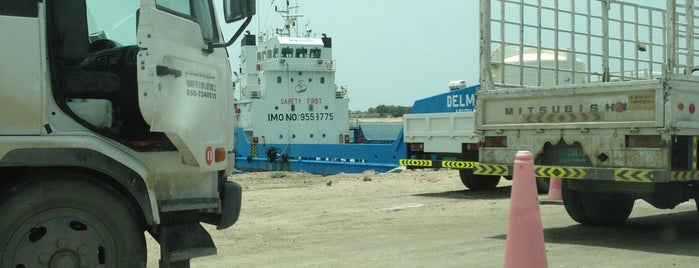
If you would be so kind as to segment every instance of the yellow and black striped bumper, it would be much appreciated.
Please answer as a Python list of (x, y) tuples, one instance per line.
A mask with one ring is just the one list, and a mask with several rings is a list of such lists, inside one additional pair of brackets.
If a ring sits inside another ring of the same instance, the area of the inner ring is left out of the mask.
[[(699, 181), (699, 171), (671, 171), (660, 169), (607, 168), (581, 167), (571, 167), (553, 166), (535, 165), (535, 173), (536, 177), (551, 178), (595, 180), (603, 180), (621, 182), (654, 183), (695, 181)], [(399, 165), (410, 167), (430, 168), (474, 169), (474, 174), (482, 175), (507, 176), (512, 176), (513, 165), (497, 164), (484, 164), (472, 161), (446, 161), (432, 160), (400, 159)]]
[(464, 169), (472, 169), (479, 163), (472, 161), (463, 161), (441, 160), (434, 160), (412, 159), (399, 159), (399, 165), (404, 166), (410, 167), (427, 168), (441, 168)]

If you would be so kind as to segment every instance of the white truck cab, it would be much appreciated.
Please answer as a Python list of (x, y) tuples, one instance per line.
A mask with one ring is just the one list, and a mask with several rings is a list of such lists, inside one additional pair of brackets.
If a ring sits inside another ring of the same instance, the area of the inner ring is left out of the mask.
[[(214, 224), (220, 229), (229, 227), (236, 222), (240, 211), (241, 189), (236, 183), (226, 180), (233, 163), (227, 157), (233, 149), (232, 116), (232, 77), (225, 47), (236, 39), (255, 13), (254, 0), (224, 0), (222, 14), (216, 13), (212, 0), (45, 0), (11, 0), (0, 2), (0, 56), (4, 63), (0, 67), (0, 215), (0, 267), (84, 267), (88, 266), (131, 267), (145, 266), (146, 254), (144, 231), (148, 231), (161, 245), (161, 267), (188, 267), (190, 258), (216, 254), (214, 242), (199, 222)], [(222, 15), (228, 23), (247, 18), (233, 38), (225, 42), (216, 18)]]

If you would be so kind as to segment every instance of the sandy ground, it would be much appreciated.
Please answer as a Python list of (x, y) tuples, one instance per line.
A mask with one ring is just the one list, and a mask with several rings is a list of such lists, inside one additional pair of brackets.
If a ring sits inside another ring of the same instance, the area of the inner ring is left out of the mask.
[[(384, 173), (342, 174), (331, 176), (321, 176), (302, 173), (275, 172), (245, 173), (231, 176), (244, 187), (242, 215), (238, 223), (227, 230), (218, 231), (207, 225), (218, 247), (217, 255), (192, 260), (192, 267), (503, 267), (510, 201), (511, 181), (502, 180), (496, 190), (485, 192), (466, 191), (454, 170), (411, 170), (398, 173)], [(695, 267), (699, 261), (699, 219), (693, 202), (682, 204), (673, 210), (658, 210), (638, 200), (630, 219), (623, 227), (591, 227), (577, 224), (570, 219), (561, 204), (540, 204), (548, 267)], [(156, 267), (159, 254), (157, 244), (149, 240), (149, 267)], [(546, 200), (548, 196), (540, 195), (539, 200)]]

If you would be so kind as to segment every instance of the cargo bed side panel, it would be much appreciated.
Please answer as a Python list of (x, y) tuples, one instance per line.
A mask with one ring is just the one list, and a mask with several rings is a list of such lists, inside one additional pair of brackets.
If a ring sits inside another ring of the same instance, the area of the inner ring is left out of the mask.
[(474, 131), (474, 112), (453, 112), (451, 113), (406, 114), (404, 116), (404, 138), (406, 143), (424, 143), (424, 152), (436, 152), (461, 153), (461, 144), (466, 143), (477, 143), (478, 139)]
[(658, 81), (583, 84), (568, 86), (560, 86), (553, 88), (525, 88), (500, 90), (479, 95), (480, 104), (477, 113), (477, 129), (488, 130), (519, 129), (569, 129), (593, 127), (597, 128), (652, 127), (663, 127), (664, 107), (663, 100), (664, 92), (662, 83)]

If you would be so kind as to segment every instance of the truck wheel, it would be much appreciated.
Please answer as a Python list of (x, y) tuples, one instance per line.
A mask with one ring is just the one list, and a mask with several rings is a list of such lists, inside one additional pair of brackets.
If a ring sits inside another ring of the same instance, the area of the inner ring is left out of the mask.
[(568, 180), (562, 180), (562, 196), (564, 206), (569, 216), (574, 220), (579, 223), (587, 225), (616, 225), (623, 224), (628, 218), (633, 208), (634, 203), (634, 199), (628, 195), (608, 193), (580, 192), (568, 189)]
[(146, 250), (143, 229), (124, 198), (108, 187), (91, 182), (80, 175), (72, 174), (60, 174), (58, 175), (45, 175), (28, 181), (14, 188), (0, 200), (0, 264), (1, 268), (12, 267), (145, 267), (146, 259)]
[(462, 182), (468, 189), (475, 190), (491, 190), (495, 188), (499, 182), (501, 176), (476, 175), (473, 174), (473, 169), (460, 169), (459, 174)]
[(584, 208), (587, 213), (588, 217), (592, 220), (594, 225), (619, 225), (624, 223), (628, 218), (633, 208), (635, 199), (627, 195), (614, 193), (606, 193), (582, 192), (580, 197)]
[(547, 194), (549, 190), (549, 186), (550, 178), (536, 178), (536, 180), (537, 192), (540, 194)]
[(575, 221), (579, 223), (588, 225), (594, 223), (591, 219), (587, 214), (584, 208), (580, 195), (582, 193), (569, 189), (568, 184), (568, 180), (562, 180), (562, 187), (561, 192), (564, 206), (566, 211), (571, 218)]

